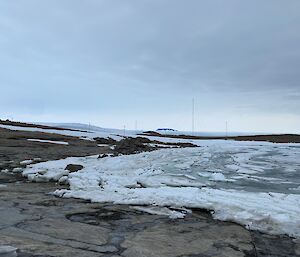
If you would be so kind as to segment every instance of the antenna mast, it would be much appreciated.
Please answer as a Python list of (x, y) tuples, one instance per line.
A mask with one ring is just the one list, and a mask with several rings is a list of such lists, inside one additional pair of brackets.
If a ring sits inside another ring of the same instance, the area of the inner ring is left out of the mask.
[(194, 135), (194, 98), (192, 98), (192, 135)]

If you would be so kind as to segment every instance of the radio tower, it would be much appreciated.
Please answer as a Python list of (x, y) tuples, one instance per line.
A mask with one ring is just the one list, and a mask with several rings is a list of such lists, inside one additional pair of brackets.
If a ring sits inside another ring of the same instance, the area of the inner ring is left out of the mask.
[(192, 100), (192, 135), (194, 135), (194, 97)]
[(226, 141), (228, 137), (228, 122), (226, 120)]

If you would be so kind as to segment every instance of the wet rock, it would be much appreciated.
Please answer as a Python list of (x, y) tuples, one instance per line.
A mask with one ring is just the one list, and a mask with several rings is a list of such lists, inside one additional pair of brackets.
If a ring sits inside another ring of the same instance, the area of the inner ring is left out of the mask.
[(165, 257), (200, 256), (241, 257), (245, 256), (254, 248), (251, 244), (251, 238), (248, 231), (236, 225), (227, 225), (226, 223), (212, 224), (206, 221), (201, 222), (179, 222), (158, 224), (151, 227), (147, 228), (131, 237), (132, 236), (127, 237), (122, 244), (122, 246), (125, 250), (122, 255), (128, 257), (136, 257), (143, 256), (152, 257), (156, 256)]
[[(293, 241), (287, 236), (282, 236), (284, 235), (279, 236), (264, 234), (257, 231), (251, 231), (253, 243), (254, 243), (256, 248), (257, 256), (273, 256), (280, 257), (295, 256), (299, 256), (299, 252), (297, 255), (297, 249), (294, 245)], [(299, 246), (299, 244), (296, 245)]]
[(39, 206), (51, 207), (52, 206), (62, 206), (64, 205), (63, 202), (62, 202), (57, 199), (49, 199), (45, 200), (32, 203), (31, 204)]
[(18, 252), (17, 257), (52, 257), (54, 256), (46, 255), (35, 255), (28, 253), (22, 252)]
[(72, 164), (68, 164), (65, 169), (66, 171), (67, 169), (70, 173), (78, 171), (84, 168), (82, 165)]

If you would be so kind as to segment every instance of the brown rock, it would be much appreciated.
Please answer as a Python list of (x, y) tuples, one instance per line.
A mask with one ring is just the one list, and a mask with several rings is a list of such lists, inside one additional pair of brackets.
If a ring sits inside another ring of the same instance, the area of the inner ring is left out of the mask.
[(71, 172), (69, 173), (78, 171), (84, 168), (82, 165), (72, 164), (68, 164), (65, 169), (66, 170), (70, 171)]

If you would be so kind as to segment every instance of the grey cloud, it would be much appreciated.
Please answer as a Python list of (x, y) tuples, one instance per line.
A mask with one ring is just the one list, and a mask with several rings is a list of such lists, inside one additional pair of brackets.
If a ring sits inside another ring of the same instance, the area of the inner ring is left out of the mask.
[[(296, 0), (287, 1), (273, 0), (260, 1), (222, 0), (205, 1), (191, 0), (187, 1), (181, 0), (88, 0), (83, 2), (79, 0), (51, 0), (39, 1), (35, 0), (15, 1), (3, 0), (0, 4), (0, 85), (2, 93), (7, 95), (8, 106), (14, 91), (30, 99), (40, 99), (47, 93), (42, 109), (51, 112), (56, 112), (61, 108), (84, 112), (94, 109), (116, 113), (131, 112), (138, 104), (141, 110), (152, 116), (163, 109), (165, 113), (177, 111), (185, 107), (192, 97), (197, 98), (207, 112), (214, 110), (244, 111), (252, 114), (289, 113), (300, 115), (300, 105), (291, 94), (300, 91), (300, 74), (298, 70), (300, 63), (300, 2)], [(28, 110), (32, 109), (35, 105), (28, 105)], [(10, 111), (3, 111), (3, 115)]]

